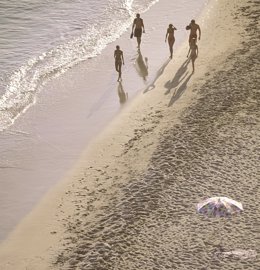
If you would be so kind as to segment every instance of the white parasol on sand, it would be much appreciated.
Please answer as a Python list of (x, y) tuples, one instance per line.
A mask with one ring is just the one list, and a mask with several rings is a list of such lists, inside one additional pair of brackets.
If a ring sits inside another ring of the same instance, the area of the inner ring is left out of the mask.
[(241, 203), (226, 197), (211, 197), (197, 204), (197, 209), (198, 213), (202, 214), (209, 217), (227, 217), (231, 215), (239, 213), (243, 211), (243, 207)]
[[(243, 207), (241, 203), (226, 197), (211, 197), (197, 204), (197, 212), (204, 215), (204, 216), (211, 217), (224, 217), (226, 218), (239, 213), (243, 211)], [(215, 253), (215, 255), (220, 256), (227, 256), (229, 255), (228, 251), (227, 253), (223, 252), (222, 241), (220, 236), (220, 243), (218, 246), (219, 250)], [(223, 221), (222, 223), (219, 218), (219, 224), (218, 233), (222, 231)]]

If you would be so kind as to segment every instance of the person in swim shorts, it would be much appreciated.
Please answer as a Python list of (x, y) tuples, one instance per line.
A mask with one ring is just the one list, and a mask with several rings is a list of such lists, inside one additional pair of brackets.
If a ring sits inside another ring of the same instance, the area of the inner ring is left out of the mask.
[(191, 43), (192, 39), (196, 38), (195, 39), (195, 42), (197, 42), (197, 30), (199, 33), (199, 39), (198, 37), (199, 41), (201, 37), (201, 30), (199, 25), (195, 23), (195, 22), (194, 18), (192, 21), (191, 19), (191, 23), (185, 28), (188, 30), (190, 30), (189, 43)]
[(132, 34), (131, 34), (132, 36), (134, 32), (134, 35), (137, 39), (138, 48), (140, 48), (141, 40), (142, 33), (145, 33), (144, 22), (143, 24), (143, 19), (140, 18), (140, 14), (136, 14), (136, 17), (133, 22), (132, 29)]

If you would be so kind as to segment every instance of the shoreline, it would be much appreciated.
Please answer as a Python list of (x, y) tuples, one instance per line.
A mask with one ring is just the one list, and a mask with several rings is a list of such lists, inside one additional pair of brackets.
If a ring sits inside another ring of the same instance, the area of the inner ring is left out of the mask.
[[(166, 5), (167, 0), (161, 0), (143, 15), (146, 23), (146, 32), (142, 44), (142, 52), (140, 56), (136, 51), (136, 40), (129, 40), (130, 30), (117, 40), (108, 45), (99, 56), (87, 60), (74, 67), (59, 77), (48, 82), (39, 92), (36, 104), (20, 117), (10, 129), (0, 133), (0, 140), (3, 141), (0, 150), (3, 154), (2, 158), (1, 181), (0, 201), (1, 207), (0, 216), (3, 221), (0, 225), (0, 239), (2, 240), (40, 200), (56, 183), (63, 179), (76, 162), (86, 147), (110, 122), (113, 118), (121, 114), (131, 101), (137, 97), (141, 91), (147, 87), (156, 75), (158, 69), (168, 58), (168, 44), (164, 42), (165, 29), (172, 17), (179, 27), (183, 19), (179, 14), (183, 14), (183, 6), (175, 7), (174, 1)], [(123, 69), (123, 81), (120, 88), (116, 81), (117, 75), (114, 69), (113, 53), (117, 42), (124, 51), (126, 63)], [(185, 11), (188, 17), (198, 13), (205, 0), (200, 0), (197, 9)], [(175, 49), (187, 33), (183, 31), (177, 31)], [(119, 90), (126, 93), (129, 99), (125, 100), (119, 94)], [(144, 68), (146, 58), (148, 58), (148, 70)], [(172, 13), (168, 16), (168, 8), (173, 9)], [(161, 18), (157, 20), (158, 13)], [(153, 25), (156, 18), (157, 23)], [(186, 4), (191, 0), (187, 0)]]
[[(193, 206), (204, 196), (209, 196), (213, 193), (224, 193), (247, 204), (245, 214), (248, 219), (237, 217), (235, 223), (239, 228), (236, 237), (236, 228), (232, 228), (232, 221), (228, 221), (229, 234), (225, 232), (225, 245), (229, 248), (252, 249), (258, 251), (254, 237), (256, 228), (248, 226), (257, 204), (245, 200), (244, 187), (248, 188), (242, 179), (246, 177), (251, 186), (257, 185), (256, 172), (256, 152), (248, 151), (254, 149), (257, 139), (256, 133), (257, 124), (254, 118), (254, 92), (246, 92), (245, 85), (236, 79), (237, 60), (244, 67), (251, 53), (246, 51), (247, 42), (254, 41), (251, 32), (249, 37), (245, 36), (244, 24), (253, 19), (243, 9), (243, 1), (231, 1), (227, 9), (225, 0), (212, 3), (215, 7), (209, 10), (199, 22), (206, 18), (199, 47), (201, 53), (195, 64), (196, 68), (195, 74), (190, 76), (191, 64), (185, 65), (186, 44), (180, 48), (175, 61), (168, 64), (151, 89), (132, 102), (124, 111), (88, 148), (77, 166), (66, 180), (58, 185), (25, 219), (7, 241), (0, 246), (0, 266), (6, 269), (32, 269), (36, 266), (40, 269), (78, 269), (137, 269), (159, 267), (178, 269), (191, 269), (186, 267), (201, 267), (207, 264), (218, 269), (223, 269), (223, 263), (229, 265), (229, 261), (215, 263), (206, 250), (213, 252), (214, 246), (207, 237), (210, 226), (195, 213)], [(231, 11), (242, 17), (232, 25), (232, 40), (227, 39), (220, 44), (211, 36), (211, 27), (217, 25), (222, 38), (230, 36), (229, 24), (235, 15), (230, 15)], [(238, 270), (246, 264), (259, 265), (259, 258), (254, 261), (236, 261)], [(246, 82), (254, 87), (256, 72), (250, 71), (250, 77)], [(222, 173), (226, 173), (227, 180), (222, 179), (221, 185), (215, 185)], [(238, 157), (235, 155), (245, 137), (247, 138)], [(243, 170), (241, 176), (236, 168), (237, 162)], [(253, 198), (258, 190), (251, 189), (250, 194)], [(246, 94), (248, 99), (249, 105), (243, 102), (243, 98)], [(235, 179), (237, 187), (235, 191), (231, 188)], [(226, 92), (221, 91), (222, 83), (224, 88), (230, 85)], [(227, 155), (223, 148), (231, 151), (232, 156)], [(241, 83), (244, 93), (237, 90)], [(242, 133), (242, 127), (247, 127), (247, 133)], [(217, 222), (213, 220), (209, 222), (214, 227)], [(247, 107), (252, 115), (246, 116)], [(203, 182), (205, 176), (209, 184)], [(246, 235), (251, 238), (246, 242)], [(216, 106), (212, 111), (212, 104)], [(184, 249), (182, 242), (186, 244)]]

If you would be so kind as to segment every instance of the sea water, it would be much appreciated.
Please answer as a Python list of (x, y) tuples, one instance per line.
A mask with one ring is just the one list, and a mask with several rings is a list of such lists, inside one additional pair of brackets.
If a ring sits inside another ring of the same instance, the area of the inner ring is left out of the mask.
[[(169, 58), (168, 44), (164, 42), (166, 30), (170, 22), (177, 27), (174, 49), (188, 36), (184, 28), (191, 18), (196, 18), (207, 4), (209, 0), (77, 0), (73, 1), (63, 0), (0, 0), (0, 150), (1, 154), (0, 165), (0, 239), (4, 238), (20, 220), (33, 206), (65, 173), (77, 159), (89, 140), (99, 132), (120, 111), (123, 101), (118, 92), (128, 92), (128, 99), (134, 98), (137, 93), (145, 89), (152, 83), (161, 67)], [(146, 33), (143, 37), (141, 48), (142, 54), (136, 50), (136, 39), (130, 40), (131, 25), (137, 11), (145, 21)], [(116, 44), (121, 44), (124, 51), (126, 64), (123, 68), (123, 81), (121, 85), (116, 83), (117, 75), (114, 69), (113, 51)]]
[(1, 20), (0, 37), (1, 64), (0, 67), (0, 92), (1, 96), (0, 103), (0, 131), (11, 125), (17, 117), (36, 101), (38, 88), (48, 80), (63, 73), (80, 62), (100, 54), (107, 44), (118, 38), (124, 33), (131, 23), (135, 12), (144, 12), (159, 0), (104, 0), (100, 1), (92, 0), (78, 0), (74, 1), (60, 0), (56, 1), (52, 0), (1, 0), (0, 5), (0, 16)]

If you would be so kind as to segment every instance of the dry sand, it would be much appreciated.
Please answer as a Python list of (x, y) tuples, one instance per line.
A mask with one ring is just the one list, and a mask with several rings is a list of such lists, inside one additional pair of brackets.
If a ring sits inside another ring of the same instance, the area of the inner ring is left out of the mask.
[[(161, 73), (157, 81), (135, 100), (88, 149), (71, 175), (49, 194), (17, 228), (0, 248), (0, 270), (59, 269), (105, 270), (168, 269), (260, 269), (260, 260), (259, 163), (259, 63), (259, 36), (258, 28), (259, 7), (257, 1), (236, 0), (230, 1), (212, 1), (212, 6), (199, 21), (202, 27), (202, 39), (199, 43), (199, 57), (196, 62), (196, 73), (191, 75), (191, 64), (186, 62), (187, 43), (177, 52), (175, 57)], [(226, 220), (209, 219), (197, 214), (195, 206), (202, 199), (216, 195), (227, 196), (244, 203), (244, 213)]]

